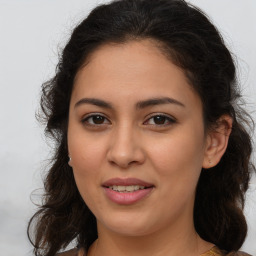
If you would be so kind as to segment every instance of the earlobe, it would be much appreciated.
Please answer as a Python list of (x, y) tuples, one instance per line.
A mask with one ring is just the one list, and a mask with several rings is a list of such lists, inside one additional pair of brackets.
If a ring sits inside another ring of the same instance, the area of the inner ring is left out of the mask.
[(69, 157), (68, 164), (71, 168), (72, 166), (72, 160), (70, 156), (67, 157)]
[(205, 152), (203, 163), (203, 168), (207, 169), (213, 167), (217, 165), (224, 154), (226, 150), (228, 143), (229, 137), (232, 130), (232, 119), (229, 115), (224, 115), (218, 120), (215, 128), (210, 131), (209, 132), (207, 136)]

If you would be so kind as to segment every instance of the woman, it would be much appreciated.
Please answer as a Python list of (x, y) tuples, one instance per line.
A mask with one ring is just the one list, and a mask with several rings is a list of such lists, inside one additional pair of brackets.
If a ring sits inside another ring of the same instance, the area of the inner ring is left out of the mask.
[(32, 239), (36, 255), (54, 255), (74, 240), (78, 247), (62, 255), (85, 255), (89, 256), (110, 255), (246, 255), (238, 251), (242, 245), (247, 232), (247, 226), (243, 213), (244, 199), (251, 173), (255, 170), (250, 160), (252, 150), (251, 139), (245, 128), (250, 121), (249, 116), (237, 105), (241, 95), (237, 86), (234, 62), (219, 33), (202, 11), (181, 0), (119, 0), (96, 8), (75, 29), (62, 54), (55, 77), (43, 85), (41, 107), (47, 122), (46, 131), (56, 139), (56, 150), (52, 165), (45, 180), (45, 195), (43, 205), (30, 221), (29, 228), (35, 220), (35, 235)]

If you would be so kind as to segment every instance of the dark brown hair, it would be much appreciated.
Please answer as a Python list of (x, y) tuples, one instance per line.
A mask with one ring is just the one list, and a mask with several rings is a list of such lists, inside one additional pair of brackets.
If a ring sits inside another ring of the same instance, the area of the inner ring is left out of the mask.
[(100, 46), (109, 42), (124, 43), (130, 40), (153, 39), (164, 54), (168, 55), (174, 64), (182, 68), (196, 92), (200, 95), (203, 105), (204, 122), (207, 129), (214, 128), (217, 124), (219, 118), (225, 114), (231, 116), (233, 120), (233, 125), (227, 149), (218, 165), (206, 171), (202, 170), (197, 188), (194, 211), (194, 222), (196, 230), (202, 238), (228, 251), (239, 249), (243, 243), (247, 232), (246, 220), (243, 214), (244, 197), (251, 174), (255, 169), (250, 160), (252, 149), (252, 140), (246, 128), (252, 121), (249, 116), (238, 104), (241, 97), (237, 82), (234, 62), (230, 52), (226, 47), (220, 34), (202, 11), (182, 0), (118, 0), (95, 8), (74, 30), (62, 53), (56, 71), (56, 75), (49, 81), (43, 84), (41, 102), (42, 116), (46, 121), (46, 134), (51, 135), (55, 142), (55, 151), (51, 166), (44, 181), (45, 189), (42, 205), (29, 222), (28, 235), (34, 247), (35, 255), (51, 256), (68, 245), (74, 239), (78, 245), (87, 249), (97, 237), (96, 219), (88, 208), (79, 193), (74, 180), (72, 169), (68, 164), (67, 133), (68, 116), (70, 99), (75, 75), (81, 66), (88, 60), (88, 56)]

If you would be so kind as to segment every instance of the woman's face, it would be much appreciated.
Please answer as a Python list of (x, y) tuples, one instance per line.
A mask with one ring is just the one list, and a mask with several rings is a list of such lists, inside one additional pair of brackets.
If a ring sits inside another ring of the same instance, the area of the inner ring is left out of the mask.
[(137, 42), (133, 41), (125, 44), (111, 44), (103, 46), (94, 52), (91, 56), (88, 64), (77, 73), (71, 98), (68, 129), (68, 147), (71, 158), (70, 165), (72, 166), (76, 183), (82, 197), (96, 217), (99, 228), (125, 235), (145, 235), (163, 229), (190, 225), (193, 221), (193, 207), (196, 187), (203, 163), (206, 157), (205, 152), (207, 146), (202, 115), (202, 105), (199, 96), (193, 91), (181, 69), (173, 64), (148, 40)]

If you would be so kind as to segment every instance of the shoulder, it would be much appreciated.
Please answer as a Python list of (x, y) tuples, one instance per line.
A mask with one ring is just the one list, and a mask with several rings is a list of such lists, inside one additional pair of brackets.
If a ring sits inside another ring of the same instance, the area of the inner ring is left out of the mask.
[(56, 256), (86, 256), (86, 254), (84, 250), (82, 249), (75, 248), (61, 253), (56, 254)]
[(239, 252), (231, 252), (225, 255), (228, 256), (253, 256), (251, 255), (241, 251), (237, 251)]
[(57, 253), (56, 256), (78, 256), (78, 254), (79, 250), (75, 248), (61, 253)]
[(201, 255), (202, 256), (253, 256), (251, 255), (250, 255), (244, 252), (240, 251), (234, 251), (228, 252), (224, 250), (220, 250), (217, 246), (215, 246), (208, 251), (206, 253)]

